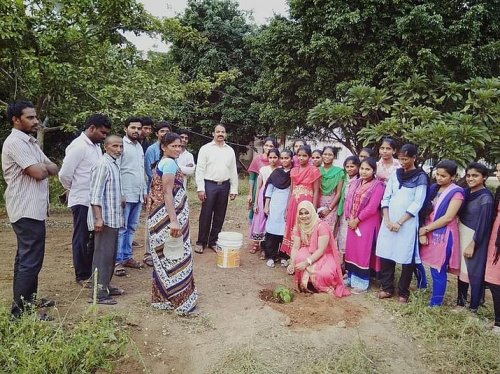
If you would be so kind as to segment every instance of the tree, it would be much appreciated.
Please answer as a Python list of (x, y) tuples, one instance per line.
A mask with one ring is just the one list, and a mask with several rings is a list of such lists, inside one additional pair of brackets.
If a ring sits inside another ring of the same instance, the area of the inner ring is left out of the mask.
[(421, 75), (414, 75), (404, 81), (394, 83), (386, 90), (365, 86), (352, 86), (342, 99), (336, 102), (326, 100), (311, 110), (308, 117), (311, 124), (324, 128), (338, 130), (338, 140), (355, 153), (363, 146), (377, 144), (385, 136), (389, 135), (397, 139), (402, 143), (411, 142), (419, 145), (419, 152), (422, 158), (437, 161), (447, 158), (455, 160), (462, 166), (477, 158), (483, 158), (491, 162), (500, 159), (500, 134), (498, 130), (500, 114), (500, 80), (496, 78), (482, 79), (484, 78), (471, 79), (460, 85), (443, 78), (432, 81)]
[[(425, 76), (432, 80), (442, 76), (458, 84), (479, 76), (487, 78), (499, 75), (500, 2), (485, 0), (472, 2), (425, 0), (417, 2), (408, 0), (397, 1), (363, 0), (350, 1), (342, 0), (290, 0), (290, 19), (277, 16), (258, 38), (256, 53), (262, 56), (263, 65), (256, 92), (262, 101), (263, 116), (281, 129), (287, 122), (294, 127), (305, 123), (309, 109), (327, 99), (337, 102), (346, 95), (348, 89), (360, 85), (384, 89), (413, 75)], [(318, 129), (305, 126), (315, 135)]]
[(179, 67), (181, 82), (187, 85), (187, 94), (185, 102), (179, 110), (179, 120), (196, 131), (212, 132), (214, 124), (221, 122), (228, 124), (232, 141), (247, 144), (260, 129), (257, 116), (250, 110), (254, 99), (251, 91), (259, 69), (255, 59), (251, 56), (248, 38), (255, 32), (255, 27), (248, 23), (244, 12), (238, 9), (238, 3), (232, 0), (207, 0), (199, 1), (189, 0), (185, 13), (178, 18), (179, 23), (178, 32), (164, 32), (164, 39), (173, 43), (169, 54), (172, 62)]

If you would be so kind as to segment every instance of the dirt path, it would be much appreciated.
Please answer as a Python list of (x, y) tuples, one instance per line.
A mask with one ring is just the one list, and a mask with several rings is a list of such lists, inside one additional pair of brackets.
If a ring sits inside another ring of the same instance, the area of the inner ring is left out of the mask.
[[(383, 309), (383, 303), (374, 298), (374, 293), (353, 296), (339, 300), (325, 295), (298, 295), (292, 304), (276, 304), (261, 300), (259, 293), (264, 289), (271, 289), (279, 283), (292, 287), (292, 280), (281, 267), (270, 269), (256, 256), (242, 250), (242, 267), (235, 269), (221, 269), (216, 266), (216, 255), (210, 251), (202, 255), (195, 255), (195, 278), (200, 295), (199, 304), (200, 316), (196, 318), (181, 318), (166, 312), (155, 311), (150, 308), (150, 269), (137, 270), (131, 269), (127, 278), (114, 278), (113, 283), (127, 290), (116, 306), (99, 308), (102, 313), (112, 312), (123, 316), (134, 340), (129, 355), (118, 364), (115, 373), (199, 373), (224, 372), (261, 372), (265, 369), (275, 373), (292, 373), (300, 371), (310, 363), (322, 362), (333, 356), (341, 349), (363, 345), (381, 373), (428, 373), (429, 369), (420, 361), (420, 348), (393, 324), (391, 315)], [(58, 300), (57, 314), (69, 322), (78, 319), (88, 306), (88, 295), (74, 283), (71, 255), (71, 240), (72, 224), (70, 212), (55, 214), (49, 219), (45, 261), (40, 280), (40, 294)], [(0, 272), (0, 296), (6, 305), (10, 302), (13, 260), (15, 255), (15, 237), (4, 216), (0, 221), (0, 234), (2, 238)], [(247, 228), (243, 197), (231, 204), (224, 230), (246, 232)], [(196, 238), (196, 220), (200, 205), (194, 202), (192, 206), (192, 238)], [(250, 363), (261, 370), (233, 369)], [(142, 258), (143, 248), (137, 248), (134, 253), (137, 259)], [(139, 242), (144, 236), (142, 227), (137, 234)]]

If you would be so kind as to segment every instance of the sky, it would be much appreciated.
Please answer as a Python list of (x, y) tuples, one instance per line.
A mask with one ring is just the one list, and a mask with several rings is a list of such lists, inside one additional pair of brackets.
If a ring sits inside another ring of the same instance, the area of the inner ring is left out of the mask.
[[(239, 0), (240, 9), (252, 11), (255, 22), (259, 25), (267, 23), (267, 20), (275, 14), (287, 15), (288, 7), (285, 0)], [(139, 0), (144, 6), (146, 10), (156, 17), (173, 17), (183, 12), (187, 4), (187, 0)], [(126, 38), (136, 45), (138, 49), (144, 51), (153, 50), (163, 52), (167, 50), (167, 46), (158, 39), (153, 39), (147, 36), (136, 36), (132, 33), (125, 33)]]

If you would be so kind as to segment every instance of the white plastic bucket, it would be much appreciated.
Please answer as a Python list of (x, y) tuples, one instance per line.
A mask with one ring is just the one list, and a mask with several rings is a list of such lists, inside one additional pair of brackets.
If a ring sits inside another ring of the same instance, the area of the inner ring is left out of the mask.
[(223, 268), (232, 268), (240, 266), (240, 250), (243, 244), (243, 234), (236, 232), (220, 232), (218, 236), (217, 247), (217, 266)]

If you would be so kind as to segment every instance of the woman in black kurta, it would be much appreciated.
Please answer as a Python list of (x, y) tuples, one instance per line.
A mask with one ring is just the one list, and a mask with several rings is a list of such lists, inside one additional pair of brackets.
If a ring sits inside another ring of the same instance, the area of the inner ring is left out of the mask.
[(488, 170), (484, 165), (477, 163), (471, 163), (466, 170), (466, 180), (468, 187), (465, 191), (465, 201), (459, 214), (460, 222), (459, 228), (460, 232), (460, 244), (462, 257), (462, 261), (458, 284), (458, 291), (457, 306), (466, 306), (469, 283), (471, 287), (471, 297), (469, 307), (471, 311), (477, 311), (483, 292), (485, 270), (487, 257), (488, 243), (491, 228), (494, 203), (494, 198), (491, 192), (486, 188), (484, 184), (488, 176)]

